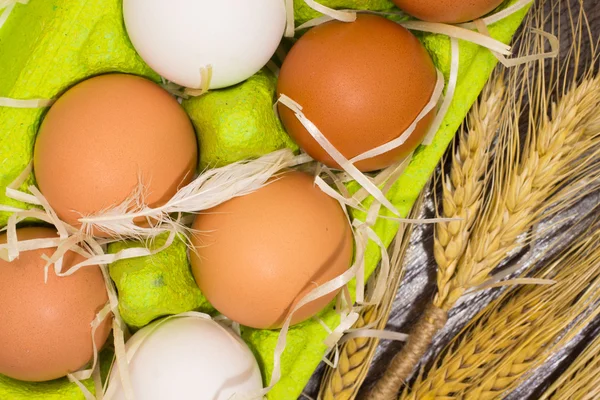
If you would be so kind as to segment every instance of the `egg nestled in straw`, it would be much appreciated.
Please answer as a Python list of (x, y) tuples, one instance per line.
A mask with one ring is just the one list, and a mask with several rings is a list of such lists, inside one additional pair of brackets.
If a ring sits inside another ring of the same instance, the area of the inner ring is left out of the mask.
[(244, 81), (265, 66), (276, 50), (283, 36), (286, 23), (285, 0), (123, 0), (124, 15), (127, 32), (134, 46), (143, 59), (156, 71), (167, 79), (182, 86), (199, 89), (202, 85), (200, 70), (212, 66), (212, 77), (210, 81), (210, 89), (217, 89), (233, 85)]
[[(195, 250), (190, 253), (194, 276), (200, 288), (212, 305), (227, 317), (246, 326), (262, 329), (281, 327), (294, 305), (311, 291), (345, 272), (350, 266), (353, 254), (353, 237), (349, 223), (339, 203), (324, 193), (314, 184), (312, 176), (301, 172), (287, 172), (277, 177), (265, 186), (251, 194), (233, 199), (199, 215), (193, 225), (195, 231), (192, 240)], [(321, 311), (334, 297), (337, 292), (332, 292), (302, 307), (293, 317), (292, 323), (301, 322)]]
[(422, 20), (431, 22), (454, 23), (461, 23), (471, 21), (481, 17), (491, 12), (501, 4), (504, 0), (463, 0), (459, 1), (451, 0), (392, 0), (398, 7), (407, 13)]
[[(153, 207), (166, 203), (180, 187), (190, 182), (194, 177), (198, 159), (197, 140), (189, 118), (178, 102), (159, 86), (143, 78), (121, 74), (98, 76), (76, 85), (59, 98), (49, 111), (43, 121), (36, 141), (34, 155), (34, 171), (40, 190), (63, 221), (79, 228), (79, 218), (105, 212), (131, 198), (132, 208), (143, 204)], [(93, 232), (98, 235), (104, 232)]]
[[(243, 341), (227, 329), (212, 320), (199, 317), (185, 317), (184, 316), (156, 322), (137, 332), (126, 344), (126, 350), (128, 355), (130, 380), (136, 398), (147, 400), (163, 400), (167, 399), (190, 400), (229, 400), (235, 398), (262, 398), (260, 397), (243, 397), (254, 394), (262, 389), (262, 379), (258, 365), (252, 353)], [(114, 400), (126, 400), (117, 367), (113, 369), (107, 394)]]
[[(299, 39), (287, 56), (281, 69), (277, 90), (279, 95), (286, 95), (303, 107), (304, 114), (346, 158), (350, 159), (387, 143), (401, 136), (417, 118), (432, 98), (437, 81), (436, 69), (429, 55), (416, 37), (403, 27), (382, 17), (371, 15), (359, 15), (356, 21), (349, 23), (334, 21), (323, 24), (312, 29)], [(415, 149), (427, 133), (434, 116), (433, 109), (417, 125), (415, 130), (402, 145), (381, 155), (356, 162), (356, 167), (362, 171), (372, 171), (384, 168), (404, 158)], [(340, 167), (309, 133), (288, 107), (280, 104), (278, 109), (286, 130), (309, 155), (331, 167)]]
[[(85, 267), (68, 276), (62, 277), (57, 276), (52, 265), (49, 270), (47, 283), (45, 283), (45, 261), (43, 255), (50, 257), (57, 248), (22, 251), (17, 259), (11, 262), (0, 260), (0, 367), (0, 374), (24, 381), (46, 381), (63, 377), (86, 366), (93, 358), (92, 323), (108, 301), (103, 277), (100, 268), (96, 266)], [(58, 237), (56, 231), (48, 228), (22, 228), (17, 231), (18, 241), (38, 240)], [(95, 333), (95, 342), (98, 350), (104, 345), (110, 332), (111, 318), (107, 317), (98, 327)], [(84, 260), (82, 256), (69, 251), (64, 257), (62, 272)], [(7, 245), (6, 235), (1, 235), (0, 245)]]

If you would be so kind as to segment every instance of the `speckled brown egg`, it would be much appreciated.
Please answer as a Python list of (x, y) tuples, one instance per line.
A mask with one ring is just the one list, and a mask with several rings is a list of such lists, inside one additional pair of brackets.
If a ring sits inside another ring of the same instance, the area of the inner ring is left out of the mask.
[(35, 145), (34, 163), (35, 175), (41, 191), (62, 220), (75, 226), (79, 226), (78, 219), (82, 216), (92, 215), (121, 203), (130, 197), (140, 182), (145, 186), (144, 203), (151, 206), (161, 206), (174, 195), (179, 187), (188, 183), (194, 176), (198, 156), (196, 136), (187, 114), (173, 97), (153, 82), (139, 77), (122, 74), (113, 74), (95, 77), (73, 87), (57, 100), (43, 120)]
[[(46, 262), (40, 257), (44, 255), (51, 256), (55, 249), (23, 251), (14, 262), (0, 261), (0, 374), (24, 381), (44, 381), (56, 379), (78, 370), (91, 361), (93, 355), (91, 323), (108, 300), (103, 278), (99, 267), (86, 267), (67, 277), (57, 277), (51, 267), (49, 272), (48, 283), (44, 283), (44, 267)], [(17, 231), (18, 240), (25, 240), (57, 237), (56, 231), (48, 228), (22, 228)], [(108, 318), (96, 331), (95, 340), (99, 349), (103, 346), (110, 332), (112, 318)], [(70, 251), (64, 258), (63, 271), (82, 261), (83, 257)], [(0, 244), (6, 244), (6, 235), (1, 235)]]
[(422, 20), (432, 22), (455, 23), (461, 23), (474, 20), (488, 14), (501, 4), (504, 0), (461, 0), (457, 1), (453, 0), (392, 0), (398, 7), (407, 13)]
[[(353, 254), (353, 237), (348, 221), (339, 203), (325, 194), (314, 185), (312, 176), (299, 172), (288, 172), (264, 187), (249, 195), (233, 199), (198, 216), (193, 226), (200, 233), (193, 235), (192, 240), (196, 251), (190, 254), (195, 278), (201, 290), (215, 308), (229, 318), (246, 326), (263, 329), (280, 327), (294, 305), (312, 290), (345, 272), (350, 267)], [(336, 295), (335, 291), (302, 307), (293, 317), (293, 323), (301, 322), (321, 311)]]
[[(310, 30), (292, 47), (281, 68), (277, 91), (288, 96), (302, 106), (304, 114), (345, 157), (350, 159), (399, 137), (415, 120), (430, 100), (437, 82), (436, 70), (430, 57), (419, 41), (408, 30), (385, 18), (373, 15), (359, 15), (355, 22), (349, 23), (334, 21), (323, 24)], [(434, 116), (433, 111), (418, 123), (417, 128), (402, 146), (376, 157), (357, 162), (356, 166), (363, 171), (371, 171), (384, 168), (404, 158), (417, 147), (427, 133)], [(312, 137), (288, 107), (280, 104), (278, 110), (287, 131), (308, 154), (331, 167), (339, 167)]]

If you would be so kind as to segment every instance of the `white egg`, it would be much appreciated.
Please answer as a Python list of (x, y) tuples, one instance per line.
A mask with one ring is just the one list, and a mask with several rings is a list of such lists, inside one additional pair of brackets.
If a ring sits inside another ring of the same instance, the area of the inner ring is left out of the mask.
[[(231, 332), (212, 320), (190, 317), (181, 317), (169, 320), (156, 327), (155, 323), (137, 332), (127, 343), (127, 351), (137, 348), (132, 357), (129, 366), (130, 378), (136, 399), (145, 400), (164, 400), (168, 399), (187, 400), (229, 400), (236, 393), (241, 396), (256, 393), (262, 389), (262, 380), (258, 365), (252, 353), (242, 340)], [(110, 398), (114, 400), (125, 400), (125, 396), (115, 364), (111, 378), (109, 392), (114, 394)]]
[(213, 72), (210, 88), (215, 89), (234, 85), (247, 79), (265, 66), (276, 50), (283, 36), (286, 22), (286, 13), (284, 0), (124, 0), (124, 14), (126, 29), (135, 48), (148, 65), (165, 78), (182, 86), (199, 89), (201, 80), (200, 69), (212, 64)]

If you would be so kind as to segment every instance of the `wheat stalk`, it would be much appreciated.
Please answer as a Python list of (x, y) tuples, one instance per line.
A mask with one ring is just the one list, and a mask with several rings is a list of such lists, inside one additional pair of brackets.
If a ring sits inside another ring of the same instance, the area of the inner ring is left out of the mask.
[[(507, 325), (515, 329), (517, 325), (525, 330), (530, 329), (532, 324), (540, 324), (540, 335), (538, 339), (543, 341), (543, 336), (557, 333), (546, 329), (552, 323), (557, 327), (563, 329), (572, 317), (569, 313), (561, 316), (553, 315), (548, 321), (547, 316), (551, 314), (546, 310), (540, 312), (537, 303), (541, 300), (537, 298), (528, 303), (523, 301), (520, 308), (499, 308), (493, 311), (490, 319), (480, 323), (473, 331), (472, 336), (479, 338), (477, 342), (464, 342), (456, 344), (456, 349), (461, 349), (460, 354), (451, 352), (441, 363), (440, 372), (427, 382), (417, 381), (414, 399), (429, 398), (432, 392), (437, 396), (439, 391), (451, 393), (465, 390), (470, 387), (474, 399), (496, 398), (500, 389), (504, 390), (509, 382), (515, 382), (520, 374), (512, 374), (524, 370), (526, 365), (535, 362), (539, 354), (534, 352), (529, 348), (513, 349), (516, 338), (513, 330), (508, 330)], [(517, 237), (535, 222), (545, 208), (538, 206), (544, 202), (552, 203), (559, 201), (570, 205), (569, 196), (579, 196), (568, 186), (553, 196), (548, 194), (553, 192), (559, 182), (557, 176), (563, 178), (568, 173), (580, 170), (570, 162), (561, 163), (559, 158), (556, 162), (562, 165), (562, 169), (552, 170), (554, 174), (546, 179), (557, 183), (546, 188), (545, 198), (537, 197), (540, 190), (536, 193), (526, 190), (520, 190), (529, 198), (519, 203), (509, 196), (500, 204), (515, 204), (514, 208), (504, 208), (500, 218), (501, 222), (492, 232), (475, 230), (471, 237), (470, 243), (489, 249), (489, 259), (486, 254), (478, 264), (466, 264), (472, 271), (477, 271), (477, 266), (486, 266), (477, 272), (471, 273), (461, 286), (462, 291), (471, 286), (477, 285), (485, 280), (491, 270), (506, 256), (506, 252), (520, 246)], [(597, 190), (600, 179), (598, 151), (595, 151), (588, 165), (574, 178), (585, 183), (587, 189), (581, 189), (585, 193)], [(505, 361), (508, 365), (488, 378), (470, 386), (467, 382), (474, 382), (473, 374), (480, 374), (510, 351), (514, 351), (513, 358)], [(599, 131), (581, 128), (582, 149), (589, 149), (599, 145)], [(565, 102), (575, 107), (573, 102), (585, 98), (574, 94), (565, 98)], [(572, 160), (582, 152), (569, 146), (566, 150), (573, 152), (565, 159)], [(574, 91), (582, 90), (594, 92), (599, 89), (589, 90), (593, 87), (584, 83)], [(493, 218), (492, 223), (486, 222), (481, 225), (487, 229), (499, 220)], [(555, 299), (555, 303), (561, 305), (568, 304), (568, 299)], [(508, 187), (512, 189), (519, 179), (510, 179)], [(539, 202), (537, 208), (531, 206), (531, 199)], [(506, 244), (501, 240), (511, 234), (511, 238)], [(587, 120), (594, 126), (597, 116)], [(595, 185), (586, 184), (587, 179), (595, 180)], [(490, 320), (502, 321), (496, 325), (490, 324)], [(552, 213), (558, 212), (565, 207), (556, 207)], [(496, 347), (483, 346), (482, 343), (492, 344)], [(589, 109), (581, 118), (593, 112)], [(521, 211), (517, 214), (513, 210), (518, 207)], [(482, 264), (491, 260), (494, 264)], [(535, 288), (536, 292), (546, 288)], [(515, 176), (522, 179), (522, 173)], [(579, 186), (576, 181), (570, 185)], [(596, 235), (594, 240), (599, 240), (600, 236)], [(590, 281), (582, 281), (583, 285)], [(564, 147), (566, 141), (561, 141)], [(465, 264), (459, 264), (460, 269)]]
[[(489, 186), (490, 198), (472, 224), (472, 229), (457, 233), (468, 238), (463, 254), (453, 254), (459, 261), (448, 262), (440, 247), (449, 240), (442, 229), (436, 234), (441, 246), (436, 249), (436, 259), (439, 264), (438, 293), (427, 312), (410, 332), (412, 338), (392, 362), (384, 375), (371, 392), (370, 399), (392, 399), (428, 348), (434, 336), (444, 325), (444, 316), (469, 289), (481, 285), (509, 254), (524, 246), (529, 238), (524, 235), (540, 220), (559, 211), (561, 207), (550, 207), (557, 199), (552, 197), (561, 187), (562, 183), (581, 174), (587, 167), (576, 162), (599, 145), (597, 111), (600, 106), (600, 78), (591, 76), (590, 72), (585, 73), (579, 85), (568, 81), (565, 67), (560, 68), (558, 60), (553, 63), (558, 71), (547, 81), (543, 60), (534, 67), (523, 67), (510, 70), (508, 83), (510, 114), (501, 127), (501, 135), (492, 169), (494, 174)], [(529, 131), (522, 151), (520, 141), (519, 120), (522, 115), (529, 115)], [(524, 35), (525, 51), (543, 51), (543, 45), (530, 33)], [(545, 20), (543, 2), (530, 19), (529, 24), (539, 24)], [(572, 203), (577, 194), (569, 190), (561, 192), (563, 204)], [(578, 45), (582, 36), (572, 44), (574, 49), (567, 60), (578, 59), (581, 49)], [(583, 30), (587, 21), (581, 13), (574, 30)], [(550, 97), (555, 95), (558, 100), (550, 108)], [(451, 175), (460, 173), (455, 162)], [(466, 182), (480, 182), (476, 176)], [(560, 88), (570, 88), (567, 92), (558, 93)], [(451, 251), (460, 250), (460, 246), (454, 246)], [(549, 107), (552, 114), (546, 115)]]
[(453, 398), (486, 400), (500, 398), (507, 393), (557, 349), (570, 340), (600, 313), (597, 303), (600, 299), (600, 292), (597, 286), (600, 282), (600, 249), (596, 244), (600, 239), (599, 227), (596, 222), (578, 241), (575, 245), (564, 252), (537, 275), (544, 278), (550, 277), (558, 282), (555, 286), (524, 287), (507, 293), (490, 304), (439, 357), (425, 377), (421, 373), (411, 391), (406, 390), (401, 399), (438, 399)]
[[(329, 368), (323, 377), (320, 387), (319, 398), (325, 400), (349, 400), (355, 398), (367, 374), (379, 340), (371, 338), (357, 338), (345, 342), (340, 349), (339, 362), (336, 368)], [(391, 278), (383, 298), (380, 304), (366, 307), (361, 310), (359, 319), (352, 329), (359, 329), (367, 327), (372, 327), (376, 329), (383, 329), (388, 319), (399, 283), (403, 275), (403, 260), (410, 243), (410, 239), (414, 225), (406, 224), (401, 228), (390, 249), (392, 256), (392, 264)], [(419, 217), (424, 195), (422, 193), (420, 198), (416, 201), (408, 218), (415, 219)]]
[(542, 396), (540, 400), (556, 399), (557, 400), (567, 399), (578, 400), (593, 400), (600, 397), (600, 335), (589, 345), (569, 367)]

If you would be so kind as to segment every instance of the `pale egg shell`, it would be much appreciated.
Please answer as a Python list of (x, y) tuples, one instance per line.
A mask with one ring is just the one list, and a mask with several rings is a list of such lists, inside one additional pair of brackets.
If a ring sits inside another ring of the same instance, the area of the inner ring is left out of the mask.
[[(281, 69), (277, 90), (279, 95), (284, 94), (300, 104), (306, 117), (314, 123), (328, 140), (348, 159), (352, 158), (398, 138), (414, 121), (430, 100), (437, 82), (437, 74), (431, 58), (419, 41), (409, 31), (395, 23), (379, 16), (369, 15), (359, 15), (356, 21), (351, 23), (332, 21), (313, 28), (298, 40), (287, 56)], [(419, 122), (416, 129), (403, 145), (379, 156), (357, 162), (356, 166), (362, 171), (372, 171), (384, 168), (403, 159), (417, 147), (427, 133), (435, 114), (433, 110)], [(288, 107), (280, 104), (278, 108), (283, 123), (287, 131), (309, 155), (331, 167), (340, 167), (313, 138)]]
[[(44, 255), (51, 256), (56, 248), (21, 252), (19, 258), (12, 262), (0, 261), (0, 374), (23, 381), (44, 381), (56, 379), (78, 370), (91, 361), (93, 355), (91, 323), (108, 300), (103, 277), (99, 267), (95, 266), (86, 267), (67, 277), (56, 277), (53, 266), (49, 269), (48, 282), (44, 283), (44, 267), (46, 263), (40, 256)], [(25, 240), (57, 237), (56, 231), (48, 228), (22, 228), (17, 231), (19, 240)], [(107, 317), (96, 331), (95, 339), (98, 350), (104, 345), (111, 329), (111, 317)], [(69, 251), (64, 258), (63, 271), (84, 260), (82, 256)], [(6, 235), (1, 235), (0, 243), (6, 243)]]
[(213, 73), (210, 88), (214, 89), (226, 87), (242, 82), (260, 70), (269, 60), (276, 50), (283, 36), (286, 23), (285, 0), (124, 0), (124, 15), (126, 28), (133, 45), (144, 60), (156, 71), (167, 79), (185, 87), (197, 88), (201, 86), (200, 68), (212, 65)]
[[(137, 332), (127, 343), (127, 349), (139, 345), (129, 364), (130, 378), (136, 398), (147, 400), (163, 400), (167, 399), (188, 400), (230, 400), (235, 393), (242, 395), (256, 392), (262, 388), (262, 379), (258, 365), (252, 353), (243, 341), (232, 333), (212, 320), (190, 317), (180, 317), (165, 321), (160, 321), (150, 325)], [(126, 400), (119, 375), (114, 367), (110, 385), (116, 385), (113, 400)]]
[[(198, 216), (192, 228), (201, 233), (193, 235), (192, 240), (196, 252), (190, 252), (194, 276), (201, 290), (216, 309), (232, 320), (254, 328), (279, 328), (295, 304), (311, 291), (345, 272), (350, 266), (353, 254), (353, 236), (347, 219), (338, 202), (325, 194), (314, 185), (312, 176), (299, 172), (287, 172), (254, 193), (233, 199)], [(293, 317), (293, 323), (299, 323), (318, 313), (333, 299), (337, 292), (333, 292), (301, 308)]]
[(461, 23), (471, 21), (486, 15), (499, 6), (504, 0), (462, 0), (458, 1), (454, 0), (392, 0), (400, 9), (413, 16), (422, 20), (431, 22), (454, 23)]
[(80, 227), (79, 218), (97, 213), (119, 204), (131, 196), (141, 180), (146, 189), (144, 201), (149, 206), (160, 206), (172, 197), (180, 187), (190, 182), (194, 176), (198, 158), (197, 141), (192, 125), (186, 113), (173, 97), (153, 82), (136, 76), (120, 74), (112, 74), (92, 78), (75, 86), (58, 99), (43, 120), (36, 142), (34, 158), (35, 175), (41, 191), (61, 219), (74, 226)]

